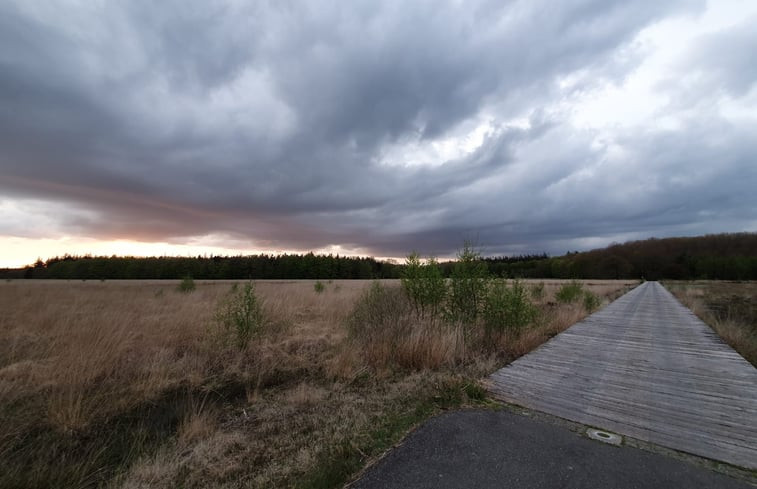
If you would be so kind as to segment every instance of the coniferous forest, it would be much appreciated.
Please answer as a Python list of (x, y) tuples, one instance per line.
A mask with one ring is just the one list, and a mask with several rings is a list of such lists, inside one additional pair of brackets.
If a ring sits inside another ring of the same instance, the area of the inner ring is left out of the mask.
[[(562, 256), (551, 257), (544, 253), (518, 256), (485, 257), (484, 261), (491, 275), (514, 278), (637, 279), (657, 280), (662, 279), (688, 280), (699, 279), (742, 280), (757, 280), (757, 233), (733, 233), (691, 237), (639, 240), (584, 252), (570, 252)], [(398, 278), (403, 268), (402, 264), (362, 257), (307, 254), (192, 257), (119, 257), (67, 256), (51, 258), (20, 269), (0, 269), (0, 278), (70, 279), (176, 279), (188, 276), (197, 279), (375, 279)], [(449, 276), (454, 262), (441, 262), (440, 267), (445, 276)]]
[(362, 257), (347, 257), (309, 253), (300, 255), (294, 254), (271, 255), (265, 254), (244, 256), (178, 257), (117, 257), (67, 256), (51, 258), (45, 261), (38, 260), (35, 264), (22, 269), (2, 271), (5, 278), (86, 279), (176, 279), (186, 277), (209, 280), (220, 279), (375, 279), (399, 277), (400, 267), (395, 264)]

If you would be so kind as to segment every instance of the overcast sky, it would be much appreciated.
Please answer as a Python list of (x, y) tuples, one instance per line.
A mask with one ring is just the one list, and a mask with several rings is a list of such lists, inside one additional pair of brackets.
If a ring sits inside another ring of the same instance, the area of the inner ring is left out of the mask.
[(477, 240), (487, 254), (564, 253), (631, 239), (757, 229), (757, 2), (680, 0), (484, 1), (238, 1), (4, 1), (0, 10), (0, 266), (16, 266), (64, 253), (196, 254), (271, 251), (317, 251), (399, 258), (412, 250), (449, 257), (465, 238)]

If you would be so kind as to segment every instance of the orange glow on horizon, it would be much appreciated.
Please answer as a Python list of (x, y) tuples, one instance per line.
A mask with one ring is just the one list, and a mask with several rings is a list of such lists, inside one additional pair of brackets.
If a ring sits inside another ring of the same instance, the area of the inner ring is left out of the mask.
[[(343, 249), (337, 246), (312, 250), (239, 248), (199, 244), (182, 244), (162, 242), (143, 242), (127, 240), (116, 240), (108, 241), (74, 237), (34, 239), (30, 238), (0, 236), (0, 268), (20, 268), (32, 264), (38, 259), (46, 260), (55, 256), (72, 255), (113, 256), (111, 255), (144, 257), (151, 256), (183, 256), (187, 257), (206, 256), (229, 256), (267, 253), (271, 254), (296, 253), (339, 254), (343, 256), (370, 256), (357, 250)], [(403, 260), (395, 257), (374, 257), (380, 260), (395, 260), (399, 262)]]

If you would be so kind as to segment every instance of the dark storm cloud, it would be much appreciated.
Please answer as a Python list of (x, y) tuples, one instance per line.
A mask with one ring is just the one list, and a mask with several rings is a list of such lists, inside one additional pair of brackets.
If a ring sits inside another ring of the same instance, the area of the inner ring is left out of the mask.
[[(620, 158), (611, 147), (596, 143), (597, 134), (573, 128), (563, 116), (548, 109), (566, 95), (559, 82), (563, 76), (585, 73), (574, 90), (586, 90), (599, 81), (621, 80), (637, 64), (632, 39), (642, 29), (667, 16), (700, 11), (701, 2), (469, 2), (461, 3), (420, 2), (273, 2), (241, 3), (131, 2), (127, 4), (36, 5), (32, 2), (4, 3), (0, 13), (0, 196), (61, 202), (58, 223), (82, 236), (163, 240), (222, 233), (274, 248), (310, 249), (334, 244), (384, 255), (400, 255), (413, 248), (446, 255), (465, 238), (478, 238), (491, 252), (560, 251), (583, 238), (712, 229), (698, 223), (731, 221), (742, 226), (755, 204), (746, 187), (755, 176), (750, 164), (756, 149), (746, 127), (734, 132), (716, 111), (707, 125), (688, 123), (681, 131), (620, 134), (614, 143), (627, 149)], [(489, 120), (492, 129), (475, 151), (417, 166), (410, 155), (398, 164), (386, 164), (382, 158), (392, 148), (425, 146), (462, 135), (461, 126), (477, 119)], [(704, 40), (698, 64), (716, 63), (716, 80), (742, 96), (754, 80), (754, 69), (740, 70), (741, 58), (724, 59), (711, 53), (754, 40), (750, 29)], [(507, 125), (526, 114), (529, 124)]]

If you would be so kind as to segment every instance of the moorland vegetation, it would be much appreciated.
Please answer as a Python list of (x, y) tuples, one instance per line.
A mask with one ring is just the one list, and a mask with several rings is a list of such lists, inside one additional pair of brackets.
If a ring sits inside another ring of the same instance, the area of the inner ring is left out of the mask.
[(491, 277), (474, 247), (464, 246), (449, 279), (443, 278), (438, 262), (410, 254), (401, 280), (365, 281), (204, 281), (187, 277), (180, 281), (0, 281), (0, 487), (339, 487), (404, 435), (408, 429), (440, 410), (467, 405), (491, 406), (478, 380), (549, 339), (636, 282), (517, 281)]

